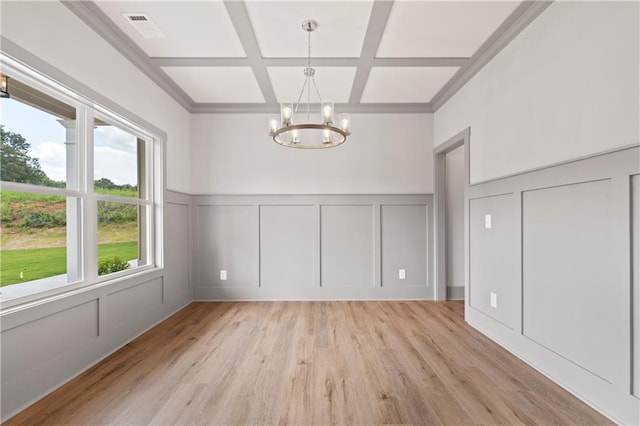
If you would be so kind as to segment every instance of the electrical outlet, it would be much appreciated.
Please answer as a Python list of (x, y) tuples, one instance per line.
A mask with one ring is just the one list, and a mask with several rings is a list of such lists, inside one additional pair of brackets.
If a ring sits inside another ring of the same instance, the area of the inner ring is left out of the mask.
[(227, 280), (227, 271), (225, 270), (220, 270), (220, 280)]
[(406, 278), (406, 270), (404, 269), (399, 269), (398, 272), (398, 278), (401, 280), (405, 280)]
[(491, 229), (492, 227), (492, 216), (489, 214), (485, 214), (485, 229)]
[(490, 294), (490, 303), (491, 307), (497, 309), (497, 294), (492, 292)]

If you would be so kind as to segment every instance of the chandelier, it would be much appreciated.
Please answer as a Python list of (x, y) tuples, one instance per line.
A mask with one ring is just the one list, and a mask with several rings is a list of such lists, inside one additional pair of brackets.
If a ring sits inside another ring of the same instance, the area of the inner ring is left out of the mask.
[[(315, 81), (315, 69), (311, 67), (311, 33), (319, 27), (315, 20), (307, 20), (302, 23), (302, 30), (308, 33), (308, 49), (307, 66), (304, 70), (305, 80), (296, 103), (284, 102), (280, 103), (280, 116), (276, 115), (269, 117), (269, 134), (275, 142), (283, 146), (295, 148), (310, 149), (330, 148), (342, 144), (350, 133), (350, 114), (340, 114), (337, 126), (334, 120), (334, 101), (323, 99)], [(318, 99), (320, 107), (320, 123), (311, 123), (311, 85)], [(299, 108), (306, 90), (306, 108)], [(298, 119), (303, 118), (306, 114), (306, 122), (298, 123)]]

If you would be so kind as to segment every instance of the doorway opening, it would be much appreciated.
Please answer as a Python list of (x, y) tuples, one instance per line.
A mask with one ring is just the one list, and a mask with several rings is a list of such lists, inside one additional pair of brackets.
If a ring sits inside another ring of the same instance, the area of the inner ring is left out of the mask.
[(466, 194), (469, 183), (469, 145), (470, 129), (469, 127), (434, 149), (435, 174), (434, 179), (435, 195), (435, 300), (461, 300), (466, 299), (467, 278), (465, 273), (468, 260), (468, 240), (464, 237), (467, 233), (468, 213), (468, 208), (466, 204)]

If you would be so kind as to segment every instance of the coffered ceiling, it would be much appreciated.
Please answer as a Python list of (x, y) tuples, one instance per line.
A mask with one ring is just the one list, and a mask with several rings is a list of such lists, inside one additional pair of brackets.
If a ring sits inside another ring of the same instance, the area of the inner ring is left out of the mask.
[(304, 80), (303, 69), (307, 61), (307, 34), (301, 30), (302, 20), (313, 19), (319, 22), (318, 29), (312, 33), (312, 65), (316, 70), (316, 80), (323, 98), (332, 99), (346, 112), (429, 112), (436, 109), (549, 5), (548, 1), (485, 1), (337, 0), (288, 0), (282, 1), (260, 0), (146, 1), (64, 1), (67, 6), (191, 112), (264, 112), (277, 110), (280, 101), (297, 99)]

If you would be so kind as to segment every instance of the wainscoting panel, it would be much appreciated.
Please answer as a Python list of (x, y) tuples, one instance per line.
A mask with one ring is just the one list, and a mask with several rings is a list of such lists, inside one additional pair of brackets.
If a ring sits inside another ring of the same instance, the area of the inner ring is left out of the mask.
[[(466, 198), (470, 207), (467, 240), (469, 263), (467, 271), (471, 297), (466, 301), (465, 318), (470, 324), (616, 422), (623, 424), (640, 424), (640, 400), (638, 396), (640, 359), (638, 345), (640, 338), (638, 283), (640, 232), (640, 147), (636, 145), (468, 187)], [(486, 294), (498, 285), (497, 310), (487, 306), (490, 297)], [(504, 293), (509, 295), (506, 301), (512, 311), (503, 318), (496, 314), (505, 303)], [(491, 229), (485, 228), (486, 214), (491, 214)], [(508, 231), (499, 231), (501, 226), (508, 226)]]
[[(199, 205), (197, 209), (198, 220), (196, 234), (198, 246), (198, 277), (200, 286), (225, 287), (234, 287), (249, 286), (258, 287), (258, 235), (253, 206), (245, 205), (217, 205), (213, 206)], [(221, 271), (227, 271), (227, 276), (226, 280), (221, 279)]]
[[(427, 242), (428, 236), (427, 231), (428, 215), (427, 206), (393, 205), (381, 205), (381, 241), (382, 263), (382, 286), (392, 287), (397, 286), (414, 286), (423, 287), (427, 285), (428, 265), (425, 261), (427, 257)], [(405, 279), (399, 279), (399, 269), (405, 269)]]
[(83, 349), (88, 345), (95, 343), (98, 337), (98, 300), (94, 299), (51, 315), (43, 317), (11, 329), (2, 332), (2, 405), (12, 407), (20, 406), (26, 398), (32, 397), (29, 387), (20, 386), (21, 381), (25, 380), (25, 375), (31, 380), (38, 380), (46, 390), (56, 385), (75, 369), (73, 362), (82, 356)]
[(314, 212), (312, 206), (260, 206), (260, 286), (266, 288), (281, 289), (283, 294), (313, 287), (314, 273)]
[[(516, 328), (518, 297), (517, 288), (512, 284), (518, 281), (517, 254), (512, 248), (516, 242), (517, 229), (513, 206), (514, 202), (513, 194), (499, 195), (473, 199), (469, 201), (470, 221), (470, 233), (469, 240), (471, 253), (470, 262), (469, 299), (470, 306), (491, 317), (510, 328)], [(492, 293), (495, 300), (495, 306), (491, 305)]]
[[(193, 197), (195, 217), (193, 233), (195, 261), (197, 265), (195, 300), (355, 300), (378, 299), (431, 299), (433, 295), (431, 266), (432, 228), (430, 221), (433, 205), (431, 195), (201, 195)], [(219, 269), (227, 269), (228, 281), (219, 281)], [(406, 280), (397, 279), (400, 267), (406, 270)], [(383, 271), (388, 274), (383, 285), (382, 279)]]
[(85, 303), (6, 331), (2, 335), (2, 345), (6, 347), (23, 348), (23, 350), (3, 353), (2, 362), (2, 378), (10, 380), (31, 365), (41, 363), (53, 358), (59, 357), (83, 344), (88, 340), (98, 337), (98, 300), (93, 300)]
[(374, 211), (371, 205), (354, 206), (350, 205), (340, 205), (332, 206), (322, 205), (321, 213), (321, 287), (374, 287)]
[[(615, 312), (617, 308), (614, 298), (616, 294), (608, 291), (613, 266), (611, 246), (612, 200), (610, 179), (592, 182), (526, 191), (522, 199), (523, 249), (523, 330), (524, 335), (608, 381), (612, 381), (612, 366), (619, 364), (622, 360), (612, 332), (618, 325), (618, 316), (593, 315), (598, 312)], [(568, 303), (578, 297), (581, 303)]]
[(192, 265), (191, 263), (192, 253), (190, 241), (190, 231), (191, 215), (189, 201), (185, 203), (168, 203), (165, 212), (165, 219), (170, 226), (167, 227), (166, 242), (165, 246), (166, 280), (174, 284), (165, 291), (165, 297), (169, 299), (174, 299), (183, 300), (185, 294), (192, 298), (192, 290), (190, 286), (190, 281)]
[(162, 292), (162, 279), (155, 279), (109, 294), (106, 299), (107, 309), (108, 315), (106, 323), (110, 332), (127, 324), (133, 319), (139, 316), (144, 316), (147, 312), (151, 312), (162, 304), (163, 293)]
[(633, 335), (632, 367), (633, 375), (632, 392), (634, 396), (640, 398), (640, 174), (636, 174), (631, 177), (632, 210), (631, 209), (632, 247), (632, 273), (633, 283), (631, 295), (632, 295), (632, 303), (633, 321), (632, 325)]

